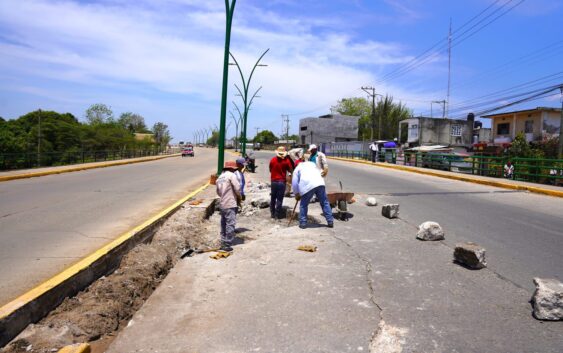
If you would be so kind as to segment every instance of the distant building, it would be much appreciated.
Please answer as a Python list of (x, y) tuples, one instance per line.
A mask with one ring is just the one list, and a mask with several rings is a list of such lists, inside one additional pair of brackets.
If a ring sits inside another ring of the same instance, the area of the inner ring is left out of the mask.
[(492, 137), (492, 142), (497, 145), (511, 143), (518, 133), (524, 133), (527, 141), (529, 142), (550, 139), (559, 136), (561, 128), (561, 108), (536, 107), (538, 108), (532, 109), (508, 112), (482, 116), (482, 118), (491, 119)]
[(427, 145), (442, 145), (450, 147), (471, 148), (474, 143), (481, 142), (488, 142), (490, 138), (490, 129), (482, 128), (481, 122), (475, 122), (472, 115), (466, 120), (450, 119), (423, 117), (412, 118), (400, 121), (399, 128), (400, 143), (408, 147), (413, 147)]
[(299, 128), (300, 144), (318, 144), (329, 142), (335, 142), (356, 141), (358, 138), (358, 122), (360, 117), (356, 116), (351, 116), (336, 114), (327, 114), (316, 118), (312, 117), (306, 118), (300, 120)]

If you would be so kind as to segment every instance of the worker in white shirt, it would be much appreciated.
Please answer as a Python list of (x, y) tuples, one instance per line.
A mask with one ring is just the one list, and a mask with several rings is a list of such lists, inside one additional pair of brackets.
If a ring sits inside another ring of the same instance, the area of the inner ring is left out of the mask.
[(307, 222), (308, 206), (313, 196), (316, 196), (323, 211), (323, 214), (326, 219), (329, 228), (334, 228), (334, 220), (331, 207), (328, 201), (326, 192), (325, 183), (320, 171), (314, 162), (310, 161), (300, 162), (293, 172), (292, 185), (296, 200), (300, 201), (299, 227), (303, 229), (307, 227)]

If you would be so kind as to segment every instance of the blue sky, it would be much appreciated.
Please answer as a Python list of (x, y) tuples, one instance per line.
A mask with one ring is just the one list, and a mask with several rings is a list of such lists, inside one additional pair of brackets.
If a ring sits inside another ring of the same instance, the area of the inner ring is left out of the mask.
[[(263, 61), (269, 66), (258, 68), (252, 83), (254, 89), (262, 86), (261, 97), (256, 100), (249, 116), (249, 136), (253, 135), (258, 127), (279, 134), (282, 124), (281, 114), (291, 114), (291, 132), (296, 133), (299, 117), (323, 115), (342, 97), (365, 96), (359, 87), (367, 85), (375, 86), (378, 93), (391, 95), (419, 114), (430, 115), (430, 101), (446, 99), (448, 52), (439, 45), (428, 52), (428, 58), (422, 62), (412, 60), (441, 40), (445, 43), (451, 17), (453, 34), (450, 117), (463, 117), (469, 112), (507, 103), (520, 93), (563, 83), (563, 3), (559, 0), (401, 0), (364, 1), (360, 0), (237, 0), (230, 49), (247, 72), (266, 47), (271, 49)], [(1, 0), (0, 5), (0, 117), (15, 118), (38, 108), (72, 113), (81, 119), (90, 104), (103, 103), (110, 105), (116, 115), (129, 111), (141, 114), (150, 126), (158, 120), (167, 123), (176, 141), (192, 139), (193, 131), (218, 124), (219, 118), (224, 38), (224, 0), (105, 0), (93, 1)], [(560, 105), (559, 95), (521, 104), (510, 109)], [(230, 68), (229, 102), (239, 100), (232, 84), (241, 82), (237, 70)], [(441, 115), (440, 107), (434, 104), (434, 115)], [(229, 136), (234, 135), (234, 123), (229, 130)]]

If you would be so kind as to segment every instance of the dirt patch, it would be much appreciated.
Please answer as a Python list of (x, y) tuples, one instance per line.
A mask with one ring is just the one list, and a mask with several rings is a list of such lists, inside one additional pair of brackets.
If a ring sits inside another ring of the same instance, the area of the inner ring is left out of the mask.
[(188, 203), (171, 216), (156, 232), (149, 244), (140, 244), (123, 257), (119, 268), (110, 275), (99, 279), (83, 291), (71, 298), (67, 298), (59, 307), (38, 323), (30, 325), (13, 341), (0, 351), (4, 353), (29, 352), (53, 352), (66, 345), (99, 340), (106, 341), (111, 338), (116, 331), (125, 326), (132, 315), (136, 312), (164, 278), (186, 249), (190, 247), (202, 247), (211, 246), (216, 239), (211, 239), (211, 235), (205, 231), (204, 220), (206, 214), (205, 203), (192, 206)]

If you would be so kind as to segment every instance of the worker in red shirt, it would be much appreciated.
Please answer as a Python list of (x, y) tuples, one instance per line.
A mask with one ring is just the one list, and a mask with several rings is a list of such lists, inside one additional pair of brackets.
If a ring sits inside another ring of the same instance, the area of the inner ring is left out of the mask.
[(271, 196), (270, 205), (271, 217), (280, 219), (281, 217), (282, 205), (286, 187), (286, 179), (288, 174), (294, 170), (291, 162), (287, 156), (287, 152), (285, 147), (281, 146), (276, 149), (276, 156), (272, 158), (269, 164), (269, 168), (271, 176)]

